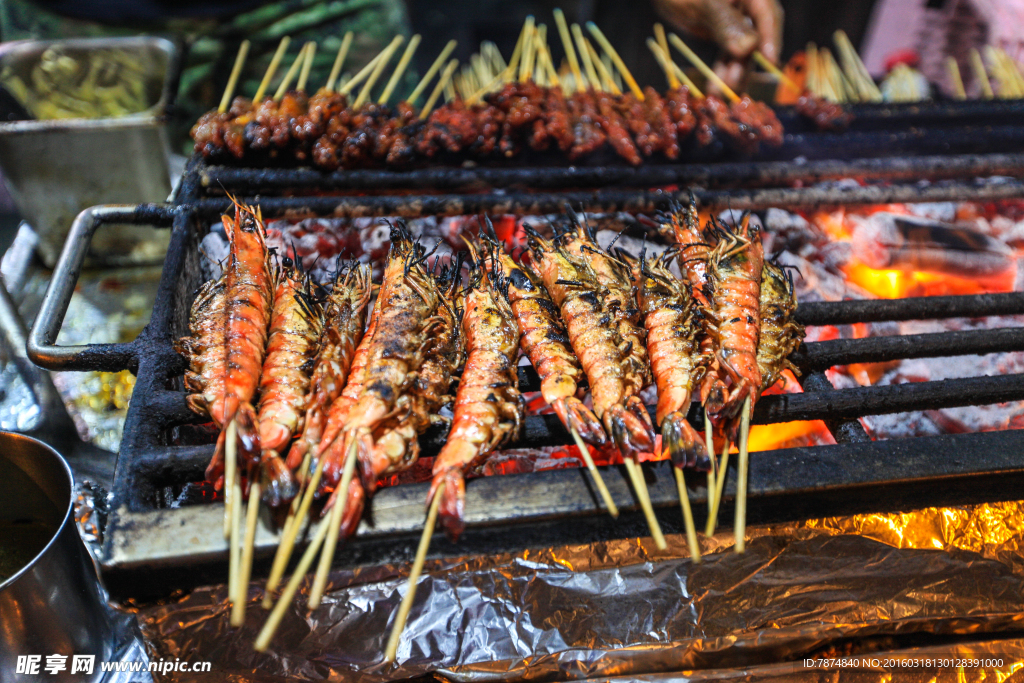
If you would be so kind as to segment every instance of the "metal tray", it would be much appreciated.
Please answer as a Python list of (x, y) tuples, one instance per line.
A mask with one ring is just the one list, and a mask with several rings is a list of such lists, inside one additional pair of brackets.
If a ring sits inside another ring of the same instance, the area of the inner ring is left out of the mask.
[[(60, 40), (56, 41), (18, 41), (0, 45), (0, 68), (6, 68), (25, 78), (45, 50), (58, 45), (71, 54), (84, 54), (97, 49), (113, 49), (150, 56), (159, 68), (150, 75), (146, 86), (154, 104), (144, 111), (116, 118), (37, 120), (0, 122), (0, 165), (17, 208), (40, 235), (38, 250), (46, 265), (53, 268), (74, 217), (87, 207), (103, 203), (164, 201), (172, 188), (168, 168), (168, 142), (165, 127), (167, 111), (177, 90), (178, 51), (169, 40), (149, 37)], [(94, 244), (90, 256), (90, 263), (160, 262), (166, 247), (166, 237), (144, 228), (129, 225), (109, 232)]]

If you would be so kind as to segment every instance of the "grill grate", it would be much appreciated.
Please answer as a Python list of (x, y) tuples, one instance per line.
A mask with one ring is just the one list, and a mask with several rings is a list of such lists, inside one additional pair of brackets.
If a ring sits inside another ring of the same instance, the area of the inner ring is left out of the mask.
[[(209, 168), (194, 158), (187, 169), (173, 205), (99, 211), (73, 229), (69, 244), (87, 245), (90, 233), (104, 223), (131, 222), (170, 227), (172, 235), (152, 321), (133, 343), (59, 351), (52, 347), (74, 281), (75, 255), (64, 254), (30, 341), (33, 360), (51, 368), (115, 370), (130, 366), (138, 375), (115, 474), (115, 501), (103, 561), (108, 586), (119, 596), (145, 596), (222, 579), (226, 557), (219, 503), (160, 510), (166, 491), (202, 479), (213, 445), (172, 445), (171, 430), (202, 421), (186, 409), (181, 382), (185, 362), (170, 348), (173, 339), (185, 333), (191, 299), (201, 280), (198, 246), (212, 218), (227, 207), (218, 185), (260, 204), (267, 218), (285, 215), (374, 215), (495, 212), (558, 212), (567, 200), (607, 211), (606, 198), (613, 197), (617, 207), (648, 211), (679, 194), (605, 189), (594, 191), (403, 196), (257, 196), (261, 188), (292, 183), (338, 190), (344, 178), (308, 172)], [(833, 365), (1024, 350), (1024, 328), (1000, 329), (808, 342), (795, 355), (805, 393), (763, 397), (754, 413), (754, 424), (823, 419), (838, 445), (756, 452), (751, 459), (748, 515), (752, 523), (816, 516), (1014, 497), (1015, 485), (1024, 483), (1024, 465), (1014, 454), (1024, 451), (1024, 432), (1014, 431), (871, 442), (856, 418), (867, 415), (1024, 400), (1024, 375), (978, 377), (899, 385), (835, 389), (822, 372)], [(613, 521), (599, 511), (594, 487), (585, 468), (476, 479), (467, 489), (467, 531), (457, 548), (441, 540), (432, 545), (432, 556), (499, 551), (645, 535), (646, 525), (624, 477), (611, 468), (605, 478), (624, 515)], [(802, 304), (797, 315), (806, 326), (1024, 314), (1024, 293)], [(408, 560), (418, 537), (427, 483), (382, 488), (373, 499), (372, 519), (339, 554), (339, 561), (352, 565)], [(666, 532), (681, 530), (674, 480), (667, 462), (645, 465), (653, 503)], [(793, 205), (819, 202), (823, 189), (707, 190), (701, 199), (723, 205), (745, 193), (753, 204)], [(514, 447), (561, 445), (571, 442), (554, 415), (527, 418), (524, 436)], [(1003, 196), (1024, 197), (1024, 187), (1014, 180), (1003, 184), (953, 183), (939, 188), (960, 199), (972, 189), (999, 188)], [(257, 536), (255, 575), (260, 576), (276, 544), (275, 535), (262, 527)], [(422, 438), (424, 457), (432, 456), (444, 441), (444, 431), (432, 430)], [(1024, 170), (1024, 155), (987, 160), (990, 168)], [(519, 380), (524, 390), (537, 390), (539, 383), (533, 369), (523, 369)], [(885, 201), (867, 193), (915, 186), (864, 187), (863, 201)], [(692, 492), (697, 516), (702, 515), (703, 487)], [(557, 180), (573, 174), (565, 169), (549, 169)], [(590, 169), (593, 178), (605, 177), (601, 169)], [(835, 194), (831, 201), (848, 204), (848, 199)], [(722, 519), (732, 514), (726, 501)], [(462, 184), (470, 172), (458, 171)]]

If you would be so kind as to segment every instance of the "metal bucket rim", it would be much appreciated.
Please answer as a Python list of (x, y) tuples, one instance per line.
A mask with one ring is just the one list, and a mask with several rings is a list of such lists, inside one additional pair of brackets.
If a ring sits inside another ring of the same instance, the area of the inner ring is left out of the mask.
[(98, 48), (141, 47), (152, 46), (166, 54), (167, 68), (163, 75), (163, 83), (159, 100), (146, 110), (119, 117), (53, 119), (0, 122), (0, 134), (8, 135), (76, 131), (92, 129), (117, 130), (125, 128), (150, 127), (164, 122), (171, 99), (172, 80), (177, 51), (176, 45), (168, 39), (157, 36), (127, 36), (123, 37), (102, 37), (41, 40), (25, 39), (0, 44), (0, 61), (10, 55), (39, 47), (44, 49), (56, 45), (80, 49)]
[(53, 546), (57, 541), (60, 535), (70, 521), (73, 523), (74, 500), (74, 478), (72, 470), (65, 459), (54, 448), (40, 440), (20, 433), (0, 431), (0, 437), (11, 437), (15, 440), (24, 440), (49, 452), (61, 466), (63, 471), (66, 476), (69, 487), (69, 495), (66, 509), (60, 523), (45, 546), (27, 563), (11, 576), (0, 583), (0, 592), (12, 585), (32, 568)]

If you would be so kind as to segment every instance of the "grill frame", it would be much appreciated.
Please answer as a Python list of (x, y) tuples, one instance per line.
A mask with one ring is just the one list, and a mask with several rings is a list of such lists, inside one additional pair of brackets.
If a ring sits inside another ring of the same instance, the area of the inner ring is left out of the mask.
[[(132, 370), (138, 376), (114, 476), (114, 502), (102, 562), (110, 590), (119, 597), (147, 597), (222, 579), (227, 545), (219, 532), (220, 504), (158, 510), (158, 492), (170, 482), (200, 480), (213, 446), (171, 446), (166, 443), (168, 426), (202, 421), (188, 411), (179, 382), (186, 365), (170, 344), (185, 332), (188, 310), (200, 276), (197, 245), (211, 221), (229, 204), (208, 185), (217, 172), (198, 158), (191, 159), (171, 205), (146, 205), (91, 216), (73, 231), (29, 340), (30, 357), (38, 364), (56, 369)], [(755, 409), (754, 424), (824, 418), (838, 445), (758, 452), (751, 459), (748, 517), (751, 523), (1013, 498), (1014, 484), (1024, 483), (1024, 466), (1006, 455), (1024, 450), (1024, 431), (942, 436), (871, 442), (856, 417), (870, 414), (1024, 399), (1024, 377), (1018, 375), (930, 382), (919, 385), (834, 389), (821, 370), (832, 365), (969, 352), (1024, 351), (1024, 327), (822, 342), (802, 346), (793, 359), (804, 368), (804, 394), (764, 397)], [(467, 533), (457, 547), (435, 538), (430, 556), (492, 552), (646, 535), (644, 521), (623, 474), (610, 466), (604, 475), (624, 515), (614, 523), (599, 509), (594, 487), (585, 468), (476, 479), (467, 489)], [(58, 353), (51, 348), (72, 290), (89, 235), (104, 223), (117, 221), (169, 227), (172, 235), (151, 322), (134, 342)], [(510, 194), (500, 190), (485, 194), (396, 196), (246, 196), (239, 199), (260, 204), (265, 215), (386, 215), (402, 201), (401, 216), (429, 214), (442, 202), (445, 213), (508, 212)], [(1004, 295), (802, 304), (797, 315), (807, 325), (1024, 314), (1024, 292)], [(335, 561), (347, 566), (409, 560), (418, 534), (426, 483), (383, 488), (373, 499), (373, 525), (364, 521), (356, 538), (342, 548)], [(818, 188), (780, 188), (695, 191), (702, 203), (740, 208), (886, 201), (878, 196), (934, 197), (915, 185), (890, 185), (835, 192)], [(558, 212), (568, 199), (591, 210), (609, 210), (608, 196), (621, 208), (650, 211), (682, 197), (679, 191), (613, 190), (524, 193), (519, 213)], [(656, 511), (667, 532), (681, 531), (674, 480), (667, 463), (644, 465)], [(1024, 176), (1024, 154), (946, 158), (969, 176), (982, 167)], [(571, 443), (553, 415), (529, 418), (519, 447)], [(938, 187), (950, 197), (964, 198), (997, 187), (1000, 197), (1024, 197), (1024, 183), (1011, 181), (995, 185), (954, 183)], [(256, 541), (255, 577), (265, 572), (277, 538), (262, 527)], [(424, 435), (424, 456), (432, 455), (444, 438), (437, 430)], [(705, 493), (691, 476), (692, 501), (699, 518)], [(524, 370), (520, 384), (535, 391), (536, 375)], [(250, 170), (256, 187), (269, 170)], [(731, 487), (722, 512), (723, 521), (730, 516)], [(854, 162), (882, 169), (879, 162)], [(952, 464), (949, 452), (962, 459)]]

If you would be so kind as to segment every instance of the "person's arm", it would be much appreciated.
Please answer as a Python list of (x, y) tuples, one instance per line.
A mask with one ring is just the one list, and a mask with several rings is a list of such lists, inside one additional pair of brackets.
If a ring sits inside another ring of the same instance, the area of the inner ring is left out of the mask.
[(700, 38), (713, 40), (723, 48), (723, 59), (714, 65), (716, 70), (731, 87), (739, 84), (743, 78), (748, 58), (754, 50), (760, 50), (771, 62), (776, 62), (781, 52), (783, 10), (778, 0), (654, 0), (655, 8), (670, 22)]

